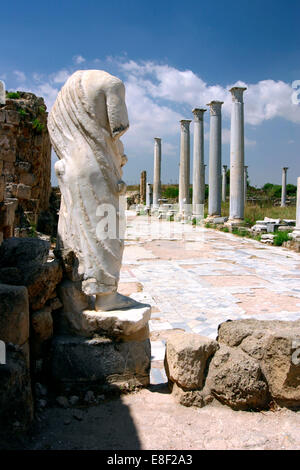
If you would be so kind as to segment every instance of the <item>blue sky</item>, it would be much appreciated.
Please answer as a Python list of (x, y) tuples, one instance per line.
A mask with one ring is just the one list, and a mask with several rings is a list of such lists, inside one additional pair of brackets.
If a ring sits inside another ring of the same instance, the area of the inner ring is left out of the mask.
[[(130, 184), (138, 180), (140, 172), (146, 168), (150, 182), (153, 174), (153, 137), (162, 137), (162, 178), (165, 183), (178, 181), (180, 119), (192, 119), (192, 107), (203, 107), (211, 98), (225, 101), (223, 108), (223, 163), (229, 165), (230, 95), (227, 88), (236, 83), (244, 83), (249, 88), (245, 95), (245, 131), (246, 141), (245, 154), (251, 183), (260, 187), (266, 181), (281, 184), (281, 166), (289, 166), (288, 182), (295, 183), (300, 173), (300, 105), (292, 104), (292, 82), (300, 79), (300, 41), (299, 28), (300, 4), (298, 0), (204, 1), (166, 1), (122, 0), (105, 2), (101, 0), (45, 1), (9, 1), (1, 6), (1, 11), (0, 50), (0, 78), (4, 80), (8, 89), (19, 89), (31, 91), (45, 97), (48, 107), (52, 105), (57, 93), (69, 75), (77, 69), (92, 68), (103, 69), (118, 76), (125, 82), (129, 115), (131, 127), (123, 139), (128, 160), (123, 178)], [(208, 163), (209, 112), (205, 116), (205, 159)]]

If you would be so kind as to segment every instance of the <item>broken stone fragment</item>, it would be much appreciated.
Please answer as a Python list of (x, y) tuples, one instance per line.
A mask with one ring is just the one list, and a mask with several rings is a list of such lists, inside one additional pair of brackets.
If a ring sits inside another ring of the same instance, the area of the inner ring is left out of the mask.
[(258, 361), (267, 382), (272, 399), (276, 401), (280, 406), (293, 407), (300, 407), (300, 363), (296, 357), (300, 342), (300, 320), (292, 321), (262, 321), (254, 319), (247, 319), (224, 322), (219, 326), (218, 337), (219, 342), (227, 345), (236, 347)]
[(222, 345), (211, 360), (205, 386), (211, 391), (211, 394), (221, 402), (236, 410), (262, 409), (266, 406), (269, 400), (268, 385), (258, 362), (239, 349)]
[(182, 387), (189, 390), (199, 390), (203, 387), (205, 376), (205, 371), (208, 359), (218, 350), (219, 346), (216, 341), (197, 334), (184, 332), (172, 336), (167, 342), (166, 348), (165, 363), (166, 372), (169, 380), (176, 383)]
[(51, 307), (45, 307), (41, 309), (34, 312), (31, 317), (31, 323), (34, 334), (36, 338), (40, 341), (44, 341), (52, 337), (53, 333), (53, 322), (51, 312)]
[(15, 286), (3, 284), (0, 284), (0, 339), (6, 343), (10, 342), (18, 345), (22, 345), (29, 339), (29, 306), (27, 289), (23, 286)]

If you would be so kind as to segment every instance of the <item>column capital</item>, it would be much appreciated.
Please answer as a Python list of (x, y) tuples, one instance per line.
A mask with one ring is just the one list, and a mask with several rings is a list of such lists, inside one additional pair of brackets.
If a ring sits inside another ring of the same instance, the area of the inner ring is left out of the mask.
[(289, 168), (290, 167), (283, 167), (282, 170), (286, 172)]
[(210, 107), (210, 114), (211, 116), (216, 115), (220, 115), (221, 113), (221, 108), (224, 102), (220, 101), (212, 101), (206, 105)]
[(191, 120), (180, 120), (181, 130), (184, 131), (189, 131), (189, 126), (191, 122)]
[(204, 112), (206, 112), (206, 109), (202, 108), (194, 108), (192, 111), (192, 112), (194, 115), (194, 120), (197, 121), (202, 121), (203, 119)]
[(154, 137), (155, 142), (160, 143), (162, 139), (158, 137)]
[(232, 101), (235, 102), (243, 103), (243, 92), (247, 90), (247, 88), (245, 87), (239, 87), (235, 86), (237, 87), (232, 87), (229, 91), (231, 92), (232, 96)]
[(223, 170), (226, 171), (228, 166), (227, 165), (223, 165)]

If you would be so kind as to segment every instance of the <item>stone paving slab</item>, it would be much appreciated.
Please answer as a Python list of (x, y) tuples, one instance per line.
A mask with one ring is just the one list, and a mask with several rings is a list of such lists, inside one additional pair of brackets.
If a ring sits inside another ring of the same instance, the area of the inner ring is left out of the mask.
[(266, 246), (254, 240), (244, 239), (231, 234), (175, 222), (159, 221), (155, 218), (144, 216), (136, 216), (129, 211), (122, 271), (121, 269), (120, 287), (126, 283), (143, 287), (141, 292), (132, 292), (133, 288), (128, 293), (137, 300), (150, 303), (154, 307), (149, 329), (156, 339), (152, 341), (152, 360), (157, 365), (151, 369), (151, 382), (155, 384), (167, 381), (162, 364), (165, 348), (165, 340), (157, 341), (157, 333), (172, 329), (178, 329), (196, 333), (213, 338), (217, 337), (217, 328), (220, 323), (229, 319), (254, 318), (265, 320), (295, 320), (300, 318), (300, 255), (281, 247)]

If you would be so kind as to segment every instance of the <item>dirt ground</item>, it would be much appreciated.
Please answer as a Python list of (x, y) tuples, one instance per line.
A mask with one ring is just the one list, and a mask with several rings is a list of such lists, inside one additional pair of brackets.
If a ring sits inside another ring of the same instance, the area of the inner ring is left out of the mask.
[(131, 450), (155, 450), (250, 449), (275, 450), (284, 449), (300, 449), (300, 413), (285, 409), (279, 409), (275, 411), (251, 412), (234, 411), (223, 405), (215, 403), (201, 409), (184, 407), (175, 403), (166, 384), (162, 385), (153, 385), (146, 389), (114, 399), (106, 399), (98, 406), (62, 408), (55, 406), (46, 408), (40, 416), (40, 421), (36, 423), (33, 433), (20, 443), (13, 446), (30, 450)]

